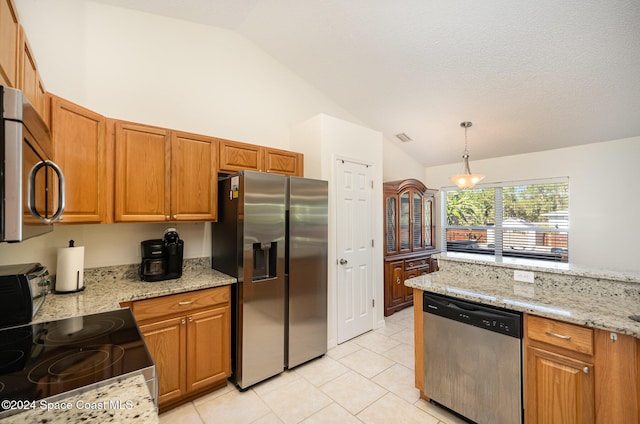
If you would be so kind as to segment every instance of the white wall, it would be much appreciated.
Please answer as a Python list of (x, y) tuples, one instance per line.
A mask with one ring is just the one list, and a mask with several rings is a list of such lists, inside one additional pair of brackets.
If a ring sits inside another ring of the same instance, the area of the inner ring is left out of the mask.
[[(80, 0), (18, 0), (16, 5), (46, 87), (49, 91), (110, 117), (286, 149), (290, 148), (290, 127), (322, 112), (355, 121), (347, 112), (246, 39), (235, 32)], [(141, 240), (161, 237), (168, 224), (115, 224), (105, 225), (57, 226), (53, 233), (17, 244), (0, 244), (0, 264), (41, 261), (55, 273), (56, 249), (65, 246), (70, 238), (85, 247), (85, 265), (91, 267), (139, 262), (139, 244)], [(185, 241), (185, 258), (210, 256), (210, 227), (203, 223), (175, 225)]]
[(81, 0), (22, 0), (17, 3), (18, 11), (48, 90), (107, 116), (187, 131), (286, 149), (289, 145), (289, 131), (292, 126), (322, 112), (353, 121), (351, 115), (245, 38), (233, 31)]
[(402, 150), (395, 141), (384, 138), (383, 143), (384, 158), (383, 159), (383, 181), (393, 181), (414, 178), (424, 182), (424, 177), (425, 169), (423, 165), (415, 160), (413, 157)]
[[(382, 203), (383, 146), (382, 134), (359, 125), (329, 116), (325, 114), (321, 114), (292, 128), (292, 149), (305, 154), (305, 162), (306, 176), (329, 181), (329, 249), (328, 338), (328, 347), (337, 345), (337, 324), (335, 319), (337, 315), (337, 277), (338, 269), (336, 264), (337, 254), (337, 225), (336, 186), (335, 163), (338, 158), (347, 159), (372, 165), (374, 186), (372, 201), (372, 230), (375, 246), (383, 246)], [(384, 326), (383, 306), (384, 302), (383, 281), (383, 260), (382, 249), (373, 249), (372, 275), (375, 301), (377, 306), (374, 311), (374, 328)]]
[[(637, 224), (640, 199), (637, 183), (640, 173), (638, 162), (640, 155), (640, 136), (625, 139), (561, 149), (483, 160), (472, 160), (471, 166), (473, 171), (487, 176), (483, 183), (508, 182), (522, 180), (569, 176), (570, 189), (570, 234), (569, 239), (570, 261), (577, 264), (604, 269), (626, 271), (640, 271), (640, 262), (638, 258), (638, 241), (640, 237), (640, 228)], [(426, 168), (424, 182), (430, 187), (452, 186), (448, 176), (459, 172), (460, 163)], [(436, 240), (440, 241), (439, 226)]]

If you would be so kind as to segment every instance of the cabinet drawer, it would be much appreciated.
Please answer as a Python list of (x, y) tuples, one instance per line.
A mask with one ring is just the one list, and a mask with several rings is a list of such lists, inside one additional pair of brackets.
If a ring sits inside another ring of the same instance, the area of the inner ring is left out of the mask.
[(228, 286), (220, 287), (183, 293), (174, 295), (160, 297), (133, 302), (132, 310), (137, 321), (142, 321), (148, 319), (183, 313), (205, 307), (221, 304), (228, 304), (230, 297), (230, 290)]
[(593, 331), (592, 329), (544, 318), (528, 315), (527, 338), (543, 342), (548, 344), (588, 355), (593, 355)]
[(406, 259), (404, 264), (405, 270), (409, 270), (415, 268), (419, 268), (425, 267), (429, 268), (430, 264), (430, 260), (427, 256), (422, 258), (418, 258)]

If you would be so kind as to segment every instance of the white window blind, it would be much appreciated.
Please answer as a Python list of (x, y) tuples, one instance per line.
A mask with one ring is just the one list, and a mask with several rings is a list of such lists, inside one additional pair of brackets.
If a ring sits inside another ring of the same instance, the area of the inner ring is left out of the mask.
[(498, 257), (513, 257), (551, 261), (568, 262), (569, 212), (569, 183), (567, 178), (561, 180), (515, 183), (462, 190), (452, 189), (444, 191), (444, 243), (446, 251), (496, 255)]

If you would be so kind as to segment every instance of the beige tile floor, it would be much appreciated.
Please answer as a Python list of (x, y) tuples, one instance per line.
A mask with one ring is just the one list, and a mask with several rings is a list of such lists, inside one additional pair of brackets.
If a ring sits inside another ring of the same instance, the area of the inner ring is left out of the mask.
[(197, 424), (208, 423), (233, 424), (302, 423), (306, 424), (329, 423), (359, 423), (384, 424), (407, 423), (436, 424), (460, 424), (464, 422), (446, 411), (430, 404), (419, 398), (419, 391), (414, 388), (413, 309), (407, 308), (387, 318), (385, 327), (371, 331), (331, 349), (326, 355), (252, 387), (244, 392), (240, 392), (230, 383), (224, 388), (161, 415), (160, 420), (162, 424)]

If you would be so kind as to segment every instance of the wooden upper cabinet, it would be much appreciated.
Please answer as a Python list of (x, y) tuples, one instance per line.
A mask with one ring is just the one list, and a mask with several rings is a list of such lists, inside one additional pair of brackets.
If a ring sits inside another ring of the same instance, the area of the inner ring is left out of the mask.
[(299, 153), (260, 146), (228, 140), (219, 139), (219, 172), (226, 173), (233, 173), (244, 170), (249, 170), (282, 174), (286, 175), (303, 176), (303, 155)]
[(103, 116), (56, 96), (51, 96), (51, 127), (55, 161), (61, 168), (65, 176), (66, 184), (66, 206), (61, 223), (94, 223), (105, 222), (106, 216), (107, 182), (106, 153), (106, 120)]
[(169, 131), (161, 128), (146, 126), (116, 121), (115, 126), (115, 190), (114, 207), (115, 221), (120, 222), (163, 221), (170, 219), (170, 197), (169, 164), (170, 140)]
[(384, 183), (385, 246), (385, 255), (414, 252), (433, 249), (433, 214), (435, 190), (430, 190), (420, 181), (413, 179), (389, 182)]
[(216, 161), (217, 153), (217, 140), (213, 138), (179, 132), (172, 132), (171, 137), (171, 214), (173, 220), (198, 220), (212, 221), (217, 219), (217, 167)]
[(219, 172), (234, 173), (243, 170), (263, 171), (264, 151), (260, 146), (220, 139), (219, 142)]
[(303, 154), (270, 148), (265, 148), (265, 155), (264, 153), (265, 162), (264, 171), (269, 172), (287, 175), (298, 176), (303, 176)]
[(20, 25), (19, 49), (20, 47), (19, 55), (18, 88), (21, 89), (31, 104), (44, 120), (48, 123), (48, 119), (46, 115), (45, 95), (46, 91), (38, 70), (35, 57), (29, 44), (23, 27)]
[(116, 222), (190, 221), (213, 221), (217, 219), (217, 139), (209, 137), (136, 124), (115, 121), (115, 176), (114, 217)]
[(12, 87), (17, 87), (18, 81), (19, 39), (20, 29), (18, 17), (13, 0), (0, 0), (0, 82)]

